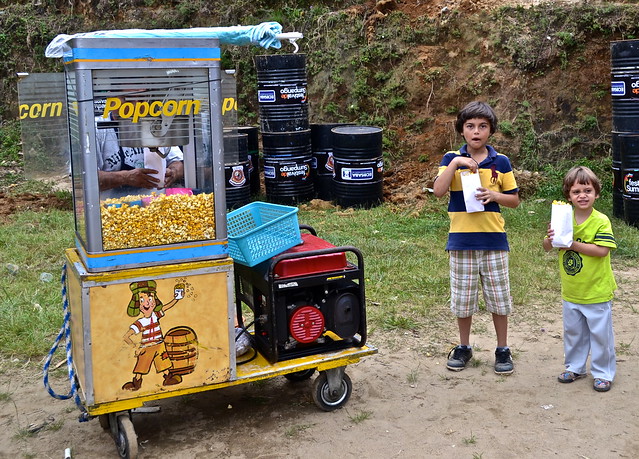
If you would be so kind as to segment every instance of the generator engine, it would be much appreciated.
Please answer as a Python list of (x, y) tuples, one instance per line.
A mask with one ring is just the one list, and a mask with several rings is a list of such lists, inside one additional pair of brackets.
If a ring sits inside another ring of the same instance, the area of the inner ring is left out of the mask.
[[(363, 257), (358, 249), (350, 246), (336, 247), (315, 235), (311, 227), (312, 234), (302, 234), (303, 243), (252, 268), (235, 264), (237, 314), (242, 317), (242, 306), (246, 305), (252, 310), (254, 331), (252, 336), (254, 347), (272, 363), (283, 360), (329, 351), (364, 345), (366, 340), (366, 326)], [(347, 258), (348, 253), (354, 254), (357, 262), (350, 262)]]

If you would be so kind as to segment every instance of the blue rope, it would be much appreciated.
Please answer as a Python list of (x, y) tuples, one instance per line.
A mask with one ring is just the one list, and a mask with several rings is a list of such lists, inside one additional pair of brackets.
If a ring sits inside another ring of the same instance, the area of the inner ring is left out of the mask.
[[(64, 317), (62, 326), (45, 361), (43, 368), (43, 382), (46, 389), (51, 396), (57, 399), (66, 400), (73, 397), (76, 404), (82, 412), (79, 419), (81, 423), (90, 419), (80, 399), (78, 389), (75, 373), (73, 366), (71, 337), (70, 328), (70, 313), (66, 290), (66, 262), (62, 269), (61, 280)], [(71, 386), (70, 392), (66, 395), (57, 394), (50, 386), (48, 378), (49, 368), (54, 354), (57, 349), (59, 344), (64, 336), (66, 344), (67, 369)]]

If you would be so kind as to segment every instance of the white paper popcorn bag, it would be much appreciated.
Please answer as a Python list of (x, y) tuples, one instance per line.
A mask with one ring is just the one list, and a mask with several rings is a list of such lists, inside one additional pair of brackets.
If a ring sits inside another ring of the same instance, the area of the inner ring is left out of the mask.
[(568, 248), (572, 245), (573, 239), (573, 210), (571, 205), (562, 201), (553, 201), (551, 212), (551, 227), (554, 231), (552, 246), (556, 248)]
[(482, 187), (479, 173), (472, 173), (469, 171), (461, 171), (461, 181), (465, 205), (467, 213), (478, 212), (484, 211), (484, 205), (476, 198), (477, 188)]

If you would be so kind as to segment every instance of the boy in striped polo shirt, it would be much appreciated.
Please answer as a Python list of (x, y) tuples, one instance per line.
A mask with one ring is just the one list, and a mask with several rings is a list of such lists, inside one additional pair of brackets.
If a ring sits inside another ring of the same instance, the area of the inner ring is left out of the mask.
[[(492, 108), (486, 103), (476, 101), (468, 104), (458, 114), (455, 127), (467, 143), (458, 150), (446, 153), (441, 161), (438, 174), (434, 184), (434, 193), (438, 198), (450, 191), (448, 211), (451, 222), (446, 250), (450, 253), (451, 310), (457, 319), (461, 344), (451, 350), (448, 357), (447, 368), (453, 371), (463, 370), (472, 356), (470, 334), (473, 314), (479, 310), (478, 297), (481, 285), (486, 308), (491, 312), (497, 338), (494, 369), (497, 374), (509, 374), (513, 372), (513, 364), (510, 350), (507, 343), (508, 315), (512, 309), (512, 299), (510, 293), (508, 262), (509, 246), (499, 205), (515, 209), (519, 204), (518, 189), (509, 159), (487, 144), (489, 138), (497, 129), (497, 118)], [(461, 173), (479, 173), (481, 185), (476, 192), (476, 197), (484, 206), (484, 212), (467, 212), (462, 189)]]

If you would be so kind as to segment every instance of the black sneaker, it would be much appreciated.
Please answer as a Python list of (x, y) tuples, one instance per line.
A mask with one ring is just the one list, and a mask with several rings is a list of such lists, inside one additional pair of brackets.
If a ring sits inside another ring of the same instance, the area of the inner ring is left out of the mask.
[(511, 353), (509, 348), (500, 348), (498, 347), (495, 352), (495, 365), (494, 370), (496, 374), (505, 375), (511, 374), (514, 368)]
[(459, 371), (463, 370), (468, 362), (472, 357), (472, 348), (468, 347), (463, 347), (459, 345), (450, 350), (448, 355), (447, 368), (453, 371)]

